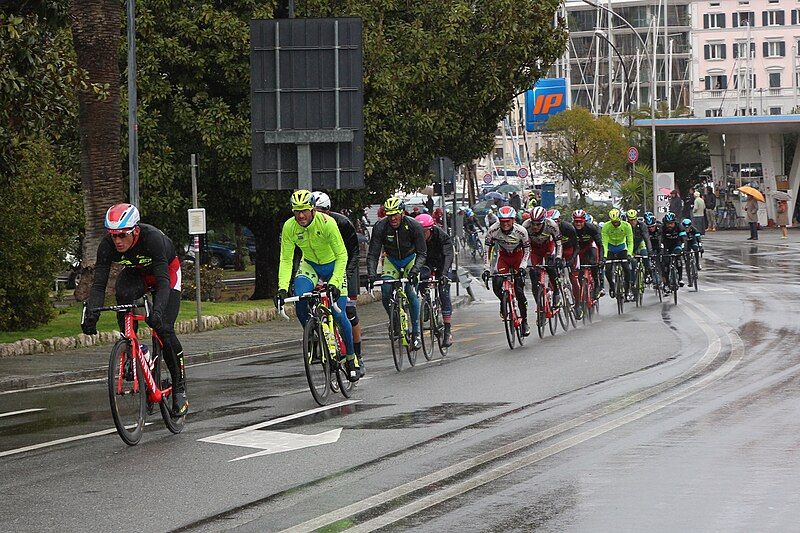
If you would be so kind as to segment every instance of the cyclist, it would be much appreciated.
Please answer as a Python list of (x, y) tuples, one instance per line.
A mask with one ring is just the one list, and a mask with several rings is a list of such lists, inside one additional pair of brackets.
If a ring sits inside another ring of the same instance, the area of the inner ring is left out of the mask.
[[(540, 206), (536, 206), (530, 212), (530, 219), (525, 221), (523, 225), (527, 232), (530, 242), (530, 265), (538, 265), (544, 263), (548, 266), (547, 273), (554, 288), (553, 295), (553, 306), (556, 308), (560, 306), (560, 280), (558, 272), (563, 265), (561, 235), (557, 224), (547, 216), (547, 210)], [(531, 268), (529, 273), (535, 295), (538, 284), (539, 277), (536, 269)]]
[[(660, 238), (663, 254), (661, 258), (662, 272), (665, 273), (664, 278), (664, 288), (665, 292), (669, 292), (669, 287), (666, 275), (669, 269), (670, 254), (677, 254), (682, 253), (685, 247), (686, 237), (686, 232), (678, 225), (675, 213), (669, 212), (663, 217)], [(678, 260), (677, 264), (678, 272), (679, 286), (684, 286), (682, 279), (682, 262)]]
[(481, 230), (480, 222), (472, 210), (468, 208), (464, 211), (465, 215), (463, 221), (464, 234), (466, 235), (468, 244), (474, 251), (477, 248), (480, 230)]
[[(371, 284), (378, 280), (377, 267), (382, 251), (384, 256), (382, 279), (400, 279), (404, 276), (410, 280), (405, 289), (410, 305), (412, 328), (413, 350), (421, 349), (421, 339), (419, 329), (419, 311), (420, 307), (418, 295), (415, 289), (420, 270), (426, 262), (427, 249), (422, 227), (415, 219), (404, 214), (404, 204), (400, 198), (390, 197), (383, 205), (387, 216), (375, 224), (370, 241), (367, 259), (367, 268)], [(382, 303), (388, 315), (392, 289), (391, 285), (382, 285)]]
[[(581, 264), (588, 265), (597, 265), (599, 262), (599, 253), (603, 249), (602, 240), (599, 228), (589, 221), (591, 216), (582, 209), (578, 209), (573, 212), (572, 216), (578, 244), (578, 258)], [(592, 268), (592, 272), (594, 279), (595, 293), (594, 298), (601, 297), (605, 294), (602, 285), (602, 278), (599, 274), (599, 268)]]
[(496, 205), (492, 204), (484, 219), (484, 223), (486, 228), (490, 227), (498, 221), (497, 210), (498, 209)]
[(359, 267), (360, 252), (358, 234), (352, 221), (345, 215), (331, 210), (331, 199), (325, 192), (315, 191), (312, 195), (313, 204), (317, 212), (325, 214), (334, 219), (341, 235), (348, 254), (348, 259), (346, 268), (347, 290), (347, 304), (345, 312), (352, 327), (354, 353), (359, 361), (359, 378), (365, 374), (365, 366), (363, 361), (361, 341), (361, 328), (357, 311), (357, 302), (360, 290)]
[[(294, 282), (294, 295), (300, 295), (313, 290), (319, 280), (327, 282), (330, 289), (332, 299), (338, 308), (332, 310), (346, 348), (347, 380), (356, 381), (360, 378), (359, 363), (354, 350), (352, 326), (345, 313), (349, 297), (341, 292), (348, 290), (346, 277), (348, 261), (348, 252), (336, 221), (334, 218), (315, 209), (311, 191), (301, 189), (293, 192), (290, 199), (293, 216), (284, 223), (282, 230), (278, 282), (277, 307), (286, 299), (292, 273), (292, 266), (295, 247), (299, 248), (302, 253), (302, 258)], [(296, 305), (296, 315), (304, 327), (309, 317), (307, 301), (299, 301)]]
[[(633, 253), (633, 233), (630, 224), (620, 218), (621, 213), (619, 209), (611, 209), (609, 213), (609, 222), (603, 226), (601, 231), (603, 247), (604, 258), (608, 260), (627, 260)], [(626, 261), (622, 265), (624, 272), (624, 292), (626, 300), (633, 300), (630, 291), (630, 280), (631, 276), (630, 263)], [(615, 297), (616, 291), (621, 288), (614, 286), (613, 271), (613, 265), (609, 263), (606, 267), (606, 278), (609, 283), (611, 298)]]
[[(148, 292), (153, 292), (153, 308), (145, 321), (158, 335), (162, 341), (164, 359), (168, 366), (173, 384), (172, 407), (174, 414), (181, 416), (187, 413), (189, 405), (185, 389), (186, 381), (183, 348), (175, 333), (174, 324), (180, 309), (181, 291), (181, 267), (173, 242), (160, 230), (153, 226), (140, 223), (140, 214), (137, 208), (131, 204), (124, 203), (111, 206), (105, 216), (105, 224), (108, 234), (101, 241), (98, 247), (94, 277), (88, 298), (86, 315), (81, 325), (83, 333), (90, 335), (97, 334), (96, 325), (100, 315), (90, 310), (102, 306), (112, 262), (125, 266), (117, 278), (115, 289), (117, 304), (128, 304), (142, 297)], [(124, 331), (124, 313), (117, 313), (120, 331)]]
[(428, 279), (431, 273), (435, 273), (440, 282), (440, 296), (442, 316), (444, 324), (444, 337), (443, 346), (448, 347), (453, 344), (453, 336), (451, 332), (451, 324), (452, 306), (450, 294), (450, 281), (454, 250), (451, 238), (443, 229), (435, 225), (433, 218), (423, 213), (416, 219), (422, 226), (426, 242), (427, 252), (426, 261), (420, 272), (420, 279)]
[[(636, 271), (636, 264), (637, 260), (634, 255), (649, 257), (652, 250), (649, 234), (644, 224), (644, 217), (638, 217), (638, 212), (634, 209), (629, 209), (627, 213), (628, 220), (633, 232), (633, 244), (634, 256), (631, 257), (632, 263), (632, 269)], [(651, 271), (649, 261), (644, 261), (646, 283), (651, 277)]]
[[(527, 300), (524, 293), (525, 281), (523, 274), (529, 263), (530, 251), (530, 242), (527, 230), (522, 226), (516, 223), (516, 210), (509, 206), (503, 206), (498, 211), (498, 221), (487, 229), (485, 243), (484, 270), (482, 278), (486, 283), (490, 276), (490, 265), (493, 257), (492, 250), (497, 247), (497, 259), (492, 268), (495, 273), (505, 274), (515, 271), (515, 291), (522, 321), (523, 336), (527, 336), (531, 333), (527, 321)], [(497, 278), (493, 278), (493, 291), (499, 300), (502, 296), (502, 281)]]
[(576, 302), (578, 300), (579, 290), (579, 285), (577, 267), (579, 267), (578, 248), (577, 234), (573, 225), (566, 221), (561, 219), (561, 215), (559, 210), (553, 209), (551, 214), (549, 210), (550, 217), (558, 226), (561, 234), (562, 256), (565, 265), (570, 265), (572, 269), (570, 273), (570, 277), (573, 294)]
[(651, 244), (651, 255), (653, 263), (650, 265), (653, 267), (651, 281), (657, 283), (661, 283), (660, 262), (660, 254), (663, 247), (661, 240), (661, 223), (657, 220), (652, 212), (646, 212), (644, 218), (644, 223), (647, 229), (647, 233)]
[(698, 271), (702, 269), (700, 265), (700, 252), (702, 251), (701, 234), (699, 230), (693, 225), (691, 219), (686, 218), (682, 220), (682, 225), (686, 234), (686, 239), (687, 249), (692, 251), (695, 258), (696, 267)]

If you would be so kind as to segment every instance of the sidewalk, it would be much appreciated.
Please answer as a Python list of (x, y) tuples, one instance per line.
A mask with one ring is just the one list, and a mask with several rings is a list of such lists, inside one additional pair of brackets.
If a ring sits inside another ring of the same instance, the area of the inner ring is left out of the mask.
[[(51, 353), (0, 358), (0, 392), (100, 378), (106, 376), (111, 345), (102, 345)], [(288, 322), (282, 319), (276, 319), (268, 322), (180, 335), (187, 366), (202, 362), (221, 360), (299, 345), (303, 331), (295, 318)], [(386, 327), (386, 314), (379, 301), (359, 306), (359, 317), (363, 329), (370, 331)], [(468, 304), (467, 296), (453, 297), (453, 308)]]

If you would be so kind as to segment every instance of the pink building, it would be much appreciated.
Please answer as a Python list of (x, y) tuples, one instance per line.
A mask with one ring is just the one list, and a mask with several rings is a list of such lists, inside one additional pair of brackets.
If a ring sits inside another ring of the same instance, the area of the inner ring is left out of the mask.
[(798, 84), (797, 75), (798, 43), (800, 39), (800, 2), (796, 0), (704, 0), (692, 2), (692, 44), (693, 56), (691, 64), (692, 106), (696, 117), (791, 114), (798, 109)]

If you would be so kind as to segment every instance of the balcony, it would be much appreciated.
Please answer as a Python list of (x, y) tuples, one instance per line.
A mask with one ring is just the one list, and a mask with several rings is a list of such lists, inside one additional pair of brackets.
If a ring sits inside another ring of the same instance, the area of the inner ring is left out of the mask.
[[(746, 97), (747, 91), (740, 89), (713, 89), (711, 90), (695, 90), (693, 94), (694, 100), (705, 100), (726, 98), (734, 101), (738, 98)], [(795, 93), (800, 96), (800, 88), (754, 88), (752, 91), (752, 98), (781, 97), (794, 97)]]

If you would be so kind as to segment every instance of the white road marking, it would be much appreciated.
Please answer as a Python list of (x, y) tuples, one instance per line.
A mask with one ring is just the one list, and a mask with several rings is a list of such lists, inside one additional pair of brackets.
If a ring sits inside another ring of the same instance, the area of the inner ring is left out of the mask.
[[(73, 436), (19, 448), (0, 452), (0, 457), (4, 457), (57, 445), (91, 438), (116, 433), (116, 427), (108, 429), (81, 435)], [(146, 422), (145, 426), (151, 425), (151, 422)]]
[(31, 408), (33, 409), (28, 409), (22, 410), (3, 413), (0, 413), (0, 418), (12, 416), (46, 410), (42, 408)]

